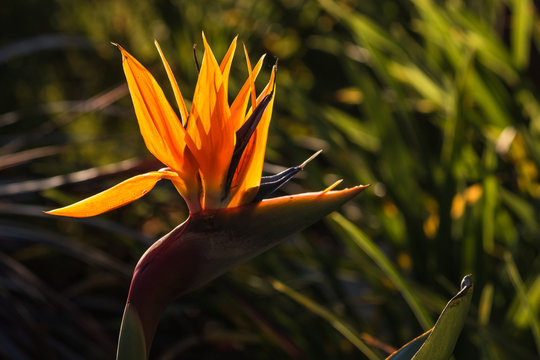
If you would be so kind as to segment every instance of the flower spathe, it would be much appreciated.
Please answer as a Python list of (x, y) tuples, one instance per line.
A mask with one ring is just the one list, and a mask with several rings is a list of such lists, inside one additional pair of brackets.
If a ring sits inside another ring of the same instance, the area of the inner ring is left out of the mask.
[(148, 150), (168, 168), (135, 176), (107, 190), (74, 204), (47, 212), (51, 214), (76, 217), (93, 216), (120, 207), (145, 195), (161, 179), (170, 180), (187, 203), (191, 214), (205, 210), (239, 206), (250, 202), (255, 198), (260, 184), (268, 131), (275, 94), (275, 65), (267, 85), (257, 97), (254, 84), (263, 62), (263, 55), (252, 69), (251, 62), (244, 48), (248, 71), (248, 78), (229, 106), (228, 81), (232, 60), (236, 49), (237, 39), (233, 40), (224, 58), (219, 65), (203, 33), (203, 41), (205, 51), (192, 101), (191, 109), (188, 111), (179, 87), (168, 63), (157, 42), (155, 43), (170, 81), (179, 112), (180, 119), (166, 98), (161, 88), (147, 69), (119, 45), (115, 44), (121, 52), (123, 65), (140, 130)]

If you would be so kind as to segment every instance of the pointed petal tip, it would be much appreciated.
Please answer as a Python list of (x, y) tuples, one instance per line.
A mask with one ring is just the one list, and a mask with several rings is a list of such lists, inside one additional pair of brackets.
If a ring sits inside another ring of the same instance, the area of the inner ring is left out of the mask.
[(365, 184), (363, 185), (359, 185), (355, 186), (352, 188), (350, 189), (355, 189), (359, 192), (360, 192), (367, 188), (371, 186), (371, 184)]
[(202, 37), (203, 43), (206, 49), (206, 47), (209, 47), (209, 45), (207, 41), (207, 39), (205, 35), (204, 31), (202, 31)]
[[(249, 56), (249, 54), (247, 50), (246, 44), (243, 42), (242, 41), (242, 45), (243, 47), (244, 53), (246, 60), (249, 64), (250, 69), (251, 67), (251, 62)], [(263, 58), (264, 58), (266, 54), (263, 54), (264, 55), (260, 57)]]
[(104, 212), (96, 213), (88, 213), (71, 209), (69, 205), (65, 207), (59, 208), (51, 210), (45, 211), (42, 212), (46, 214), (54, 216), (59, 216), (67, 218), (80, 218), (91, 217), (100, 214)]
[(119, 44), (115, 42), (110, 42), (110, 44), (114, 46), (120, 50), (122, 52), (124, 52), (125, 51), (123, 47)]
[(122, 54), (122, 58), (125, 59), (130, 55), (128, 53), (120, 44), (113, 42), (110, 43), (117, 48), (121, 53)]
[(344, 179), (339, 179), (329, 186), (324, 190), (323, 189), (323, 193), (326, 193), (332, 190), (340, 184), (343, 180)]
[(307, 159), (301, 164), (298, 166), (302, 169), (310, 162), (318, 156), (323, 150), (321, 149), (319, 150)]
[(45, 211), (42, 212), (48, 215), (58, 216), (67, 217), (77, 218), (78, 217), (88, 217), (84, 215), (79, 215), (75, 213), (70, 212), (65, 210), (66, 207), (62, 207), (64, 208), (59, 208), (51, 210)]

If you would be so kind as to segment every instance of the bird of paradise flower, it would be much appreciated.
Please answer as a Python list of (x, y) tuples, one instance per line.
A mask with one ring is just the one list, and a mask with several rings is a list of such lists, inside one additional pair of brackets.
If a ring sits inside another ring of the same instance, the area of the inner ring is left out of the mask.
[(186, 221), (152, 245), (140, 259), (134, 271), (122, 322), (117, 355), (117, 359), (145, 359), (148, 355), (159, 319), (166, 306), (177, 297), (201, 286), (236, 265), (253, 257), (270, 248), (287, 236), (308, 226), (337, 208), (367, 186), (360, 186), (338, 191), (332, 191), (337, 183), (320, 192), (265, 199), (300, 171), (313, 156), (304, 163), (272, 176), (261, 177), (269, 125), (276, 92), (275, 85), (277, 66), (273, 67), (269, 82), (257, 97), (254, 82), (262, 67), (264, 56), (253, 67), (244, 45), (244, 51), (247, 64), (248, 78), (230, 106), (228, 95), (228, 80), (238, 38), (233, 40), (223, 59), (219, 65), (203, 33), (205, 54), (199, 70), (198, 80), (189, 113), (171, 69), (157, 42), (155, 43), (169, 79), (180, 114), (180, 120), (154, 78), (148, 70), (119, 45), (115, 44), (122, 53), (123, 66), (142, 136), (149, 151), (167, 167), (160, 170), (138, 175), (96, 195), (71, 205), (48, 212), (49, 214), (76, 217), (94, 216), (123, 206), (145, 195), (161, 179), (170, 179), (188, 206), (190, 214)]

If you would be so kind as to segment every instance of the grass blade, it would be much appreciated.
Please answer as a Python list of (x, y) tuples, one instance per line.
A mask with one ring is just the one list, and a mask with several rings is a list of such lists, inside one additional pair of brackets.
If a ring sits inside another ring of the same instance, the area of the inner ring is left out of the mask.
[(416, 297), (412, 292), (411, 288), (405, 281), (392, 263), (380, 249), (375, 245), (371, 239), (351, 222), (338, 213), (333, 213), (328, 218), (332, 227), (344, 237), (350, 239), (360, 247), (379, 267), (382, 271), (392, 282), (401, 293), (416, 317), (421, 326), (426, 330), (430, 328), (433, 324), (429, 316)]
[(504, 259), (507, 271), (511, 281), (515, 288), (521, 301), (523, 308), (527, 311), (529, 318), (531, 330), (533, 335), (539, 356), (540, 356), (540, 320), (535, 316), (533, 308), (530, 302), (524, 285), (516, 265), (512, 256), (510, 252), (506, 252), (504, 255)]
[(328, 321), (332, 326), (346, 338), (366, 356), (369, 360), (377, 360), (381, 358), (369, 348), (360, 337), (358, 333), (342, 320), (322, 306), (313, 301), (306, 296), (299, 293), (278, 280), (272, 280), (271, 283), (274, 289), (288, 296), (299, 303), (304, 306), (317, 315)]

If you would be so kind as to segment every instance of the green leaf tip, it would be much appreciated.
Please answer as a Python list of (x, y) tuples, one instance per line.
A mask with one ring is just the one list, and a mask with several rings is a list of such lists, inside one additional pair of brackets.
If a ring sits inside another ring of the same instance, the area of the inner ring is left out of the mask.
[(386, 359), (388, 360), (448, 360), (451, 356), (460, 333), (464, 325), (472, 297), (473, 289), (473, 283), (470, 275), (466, 275), (461, 282), (461, 289), (446, 305), (433, 328), (405, 345)]

